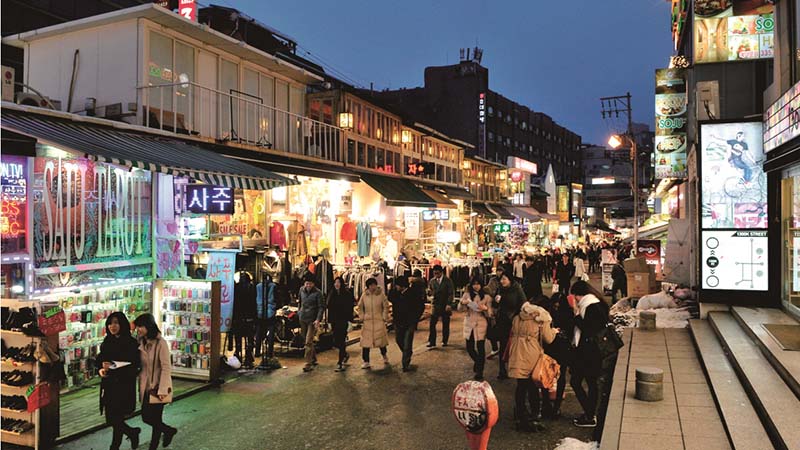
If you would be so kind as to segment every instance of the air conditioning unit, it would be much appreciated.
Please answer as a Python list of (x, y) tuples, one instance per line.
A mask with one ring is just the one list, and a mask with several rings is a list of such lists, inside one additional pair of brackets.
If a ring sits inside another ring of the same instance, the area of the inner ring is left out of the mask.
[(15, 69), (7, 66), (2, 66), (2, 101), (14, 102), (14, 87)]
[(16, 95), (15, 103), (22, 105), (31, 106), (60, 110), (61, 108), (61, 102), (57, 100), (52, 100), (47, 97), (44, 97), (37, 94), (25, 92), (19, 92)]

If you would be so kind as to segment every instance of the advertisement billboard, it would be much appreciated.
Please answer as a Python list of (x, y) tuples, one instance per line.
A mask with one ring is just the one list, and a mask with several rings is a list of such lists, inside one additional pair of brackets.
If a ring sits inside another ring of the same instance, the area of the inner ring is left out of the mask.
[(717, 231), (703, 230), (701, 234), (702, 258), (702, 289), (717, 290), (768, 291), (768, 260), (767, 256), (768, 238), (766, 230), (745, 230)]
[(694, 8), (694, 64), (773, 58), (774, 53), (774, 7), (771, 0), (696, 0)]
[(767, 188), (766, 177), (762, 167), (764, 159), (761, 122), (700, 124), (701, 192), (702, 229), (752, 229), (767, 228)]
[(687, 111), (686, 70), (678, 68), (672, 69), (659, 69), (655, 70), (656, 89), (655, 104), (656, 126), (655, 147), (655, 174), (657, 179), (672, 178), (686, 178), (688, 174), (686, 161), (687, 153)]
[(566, 185), (558, 185), (557, 188), (557, 211), (559, 216), (559, 220), (563, 222), (569, 220), (569, 187)]

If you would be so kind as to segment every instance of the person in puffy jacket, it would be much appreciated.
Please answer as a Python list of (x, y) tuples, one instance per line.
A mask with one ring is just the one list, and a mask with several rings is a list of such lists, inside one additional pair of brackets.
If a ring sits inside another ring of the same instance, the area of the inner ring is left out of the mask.
[(362, 294), (357, 307), (359, 315), (363, 321), (361, 340), (363, 365), (362, 363), (362, 369), (370, 369), (370, 348), (379, 348), (382, 356), (385, 367), (389, 365), (389, 361), (387, 353), (388, 341), (388, 334), (386, 325), (389, 321), (389, 303), (387, 298), (382, 289), (378, 284), (376, 278), (369, 278), (366, 283), (367, 290)]
[(267, 339), (267, 349), (266, 358), (274, 358), (274, 343), (275, 337), (274, 333), (277, 308), (276, 292), (277, 286), (273, 281), (271, 275), (265, 275), (261, 283), (257, 285), (256, 290), (257, 294), (256, 299), (256, 305), (257, 309), (256, 316), (255, 357), (261, 356), (262, 348), (264, 340)]
[[(520, 313), (513, 320), (509, 344), (508, 375), (518, 380), (515, 395), (515, 419), (518, 431), (535, 431), (541, 427), (537, 422), (540, 411), (539, 388), (535, 386), (531, 376), (539, 359), (544, 353), (543, 345), (553, 342), (557, 333), (551, 326), (552, 318), (547, 310), (526, 301), (522, 306)], [(531, 411), (527, 410), (526, 399), (530, 405)]]
[(316, 351), (314, 345), (314, 339), (316, 335), (316, 331), (323, 317), (325, 307), (321, 291), (315, 287), (315, 283), (313, 277), (305, 277), (304, 285), (299, 292), (300, 303), (299, 316), (299, 320), (301, 327), (301, 333), (304, 339), (305, 345), (305, 365), (302, 371), (309, 372), (317, 365)]
[(328, 314), (328, 322), (332, 324), (333, 332), (333, 346), (339, 349), (338, 362), (335, 371), (340, 372), (344, 370), (344, 366), (350, 358), (346, 348), (347, 333), (349, 324), (353, 319), (353, 309), (355, 305), (355, 300), (352, 292), (346, 286), (342, 277), (336, 277), (333, 283), (333, 288), (329, 293), (327, 302)]
[(492, 312), (491, 307), (491, 297), (485, 293), (481, 279), (475, 276), (461, 298), (458, 307), (458, 311), (466, 313), (463, 325), (467, 351), (473, 362), (473, 372), (476, 380), (482, 380), (485, 362), (485, 341)]

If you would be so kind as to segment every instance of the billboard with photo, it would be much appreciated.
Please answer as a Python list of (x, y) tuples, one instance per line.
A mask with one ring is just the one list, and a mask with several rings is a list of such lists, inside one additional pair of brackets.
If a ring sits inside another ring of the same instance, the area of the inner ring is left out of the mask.
[(738, 123), (709, 123), (700, 125), (701, 191), (701, 228), (706, 229), (766, 229), (768, 225), (767, 216), (767, 187), (766, 176), (763, 170), (764, 155), (761, 122), (742, 122)]
[(672, 178), (686, 178), (688, 174), (686, 162), (688, 141), (687, 134), (687, 104), (686, 81), (686, 69), (675, 68), (671, 69), (657, 69), (655, 73), (656, 85), (655, 108), (656, 119), (655, 152), (655, 175), (657, 179)]
[(694, 8), (694, 64), (773, 58), (774, 53), (774, 7), (771, 0), (696, 0)]

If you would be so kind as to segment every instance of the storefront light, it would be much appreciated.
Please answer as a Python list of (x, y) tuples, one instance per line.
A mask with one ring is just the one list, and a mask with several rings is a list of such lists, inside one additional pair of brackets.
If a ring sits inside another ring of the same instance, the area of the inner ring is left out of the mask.
[(353, 113), (348, 112), (339, 113), (338, 119), (339, 127), (345, 130), (352, 130), (354, 125), (354, 120)]
[(402, 134), (401, 139), (403, 144), (411, 143), (412, 141), (412, 135), (410, 130), (402, 130)]

